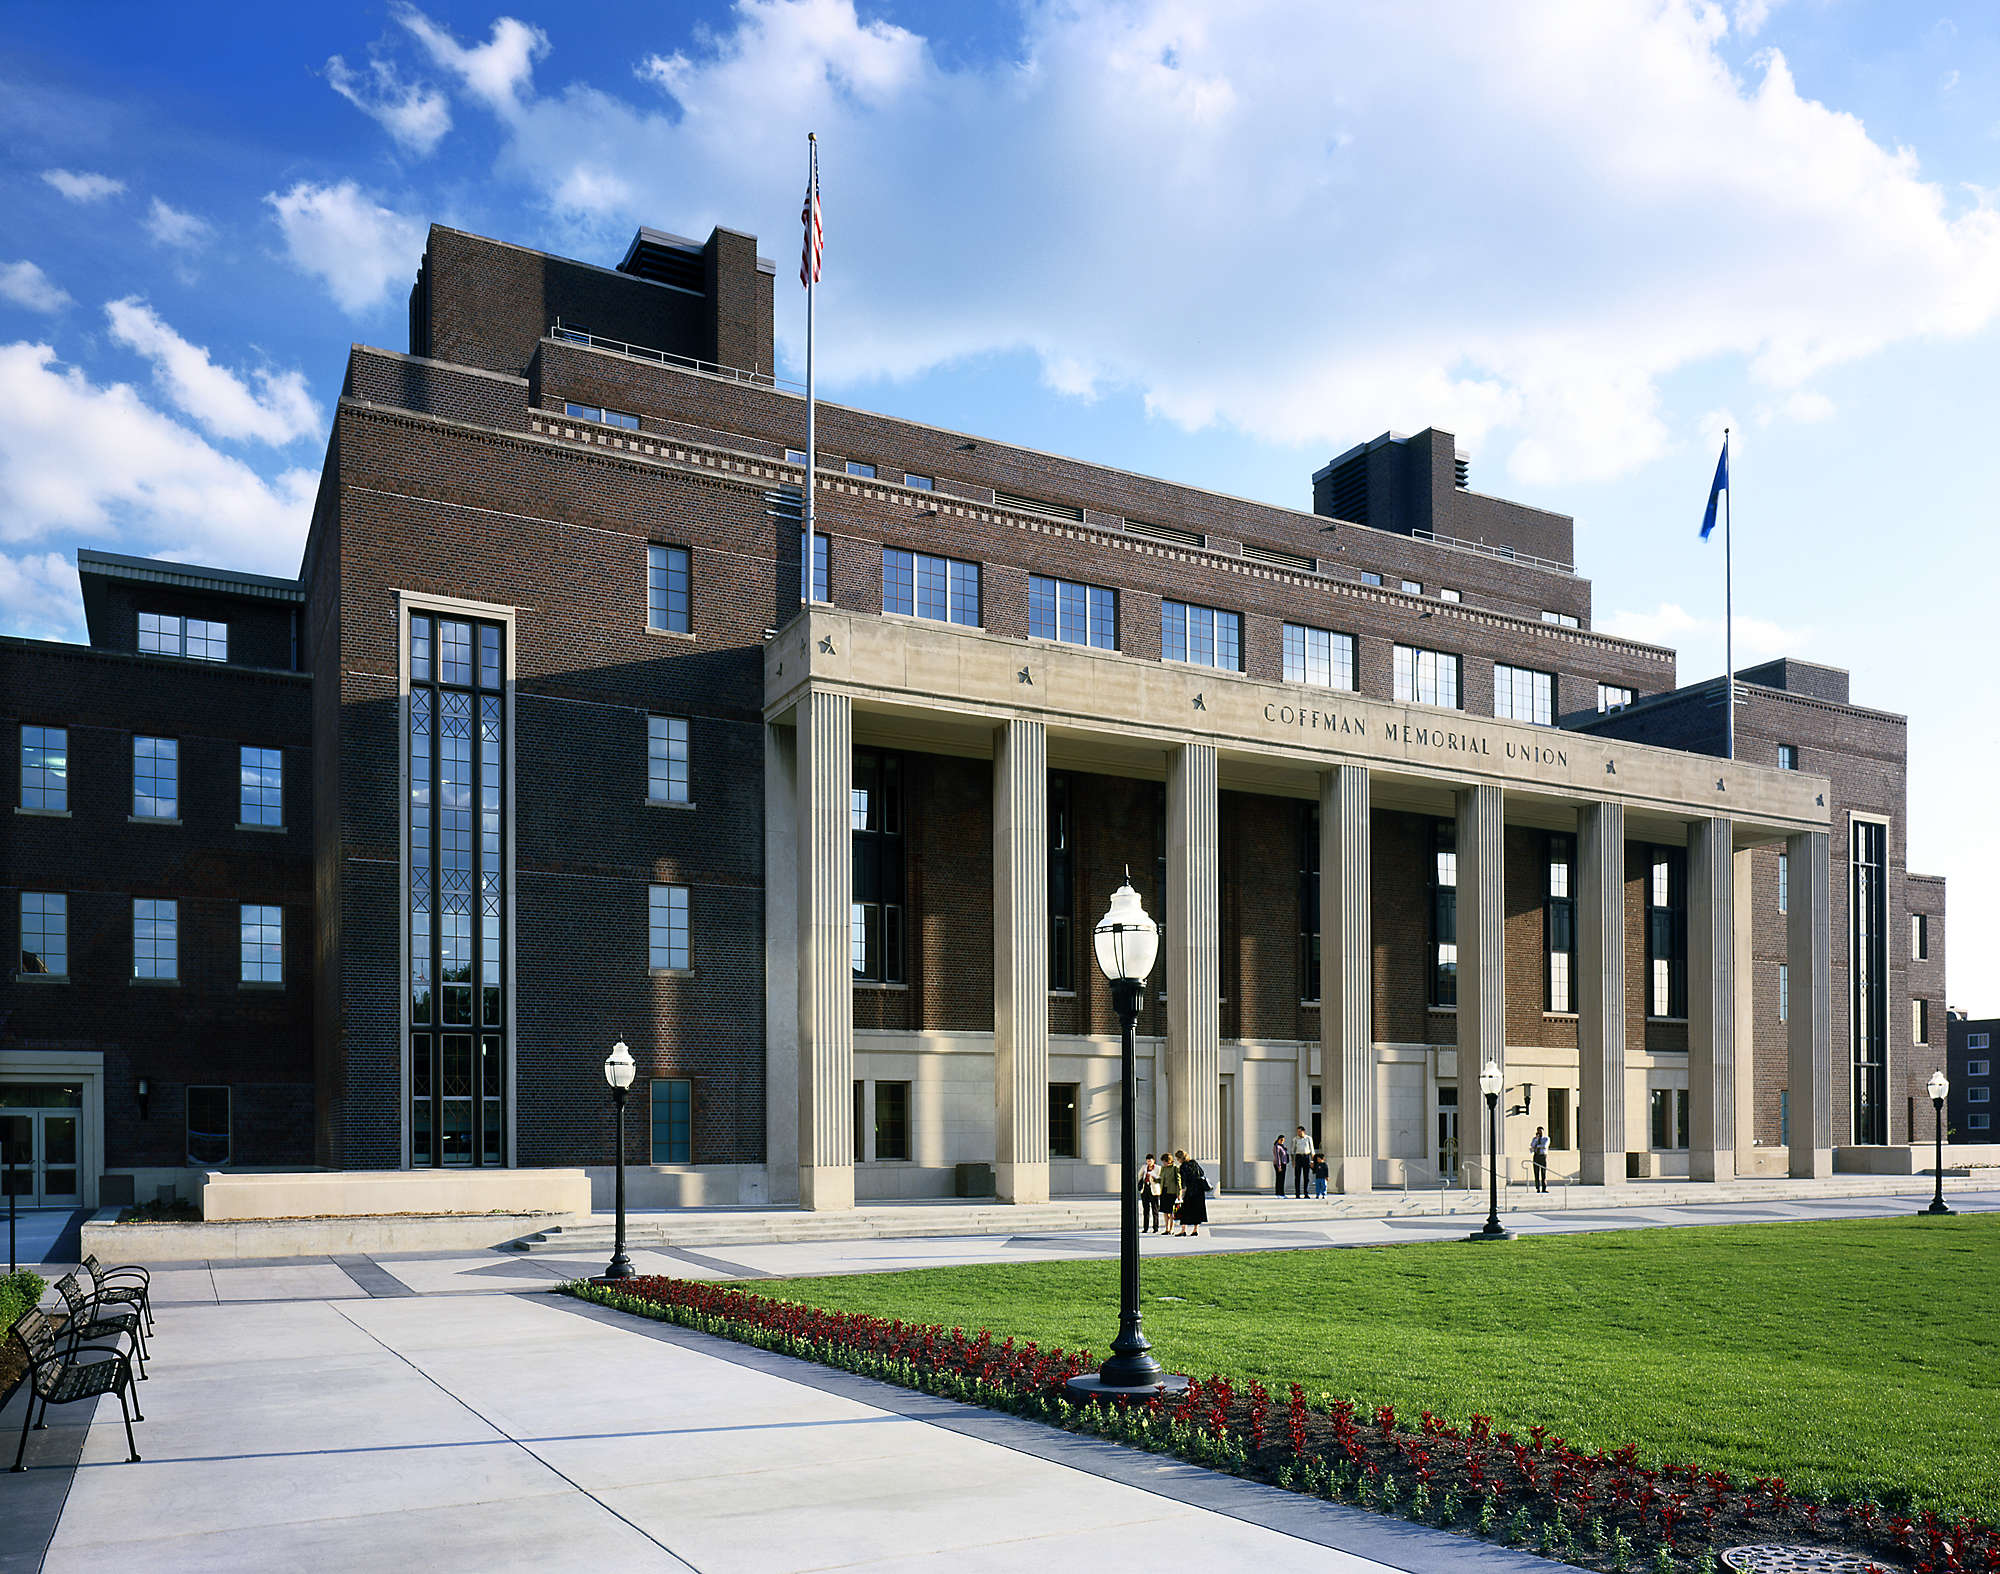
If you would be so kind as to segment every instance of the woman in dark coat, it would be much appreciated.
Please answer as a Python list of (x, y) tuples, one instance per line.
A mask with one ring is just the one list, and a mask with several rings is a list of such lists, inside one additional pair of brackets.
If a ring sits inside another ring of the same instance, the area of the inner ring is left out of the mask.
[(1206, 1196), (1210, 1188), (1202, 1167), (1182, 1151), (1177, 1150), (1175, 1154), (1181, 1181), (1181, 1202), (1178, 1216), (1179, 1224), (1187, 1226), (1185, 1234), (1198, 1237), (1200, 1224), (1207, 1221)]

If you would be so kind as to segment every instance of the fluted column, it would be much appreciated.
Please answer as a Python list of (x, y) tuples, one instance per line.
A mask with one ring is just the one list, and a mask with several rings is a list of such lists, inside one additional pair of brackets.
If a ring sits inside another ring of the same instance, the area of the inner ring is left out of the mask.
[(1690, 1111), (1689, 1177), (1696, 1180), (1726, 1180), (1734, 1178), (1735, 1119), (1735, 980), (1733, 831), (1729, 819), (1717, 816), (1691, 822), (1688, 839), (1688, 1051)]
[(797, 735), (792, 727), (765, 726), (765, 1022), (766, 1200), (774, 1204), (799, 1202), (799, 1078), (801, 1067), (799, 1028), (799, 956), (800, 926), (796, 896), (799, 891)]
[(813, 691), (797, 707), (798, 1137), (800, 1203), (811, 1209), (852, 1208), (854, 1201), (852, 1134), (853, 1035), (851, 937), (852, 867), (852, 711), (847, 696)]
[(1163, 939), (1167, 965), (1169, 1144), (1199, 1160), (1213, 1183), (1220, 1183), (1219, 1046), (1219, 881), (1217, 759), (1213, 745), (1190, 743), (1171, 751), (1167, 757), (1168, 927)]
[[(1504, 1164), (1506, 1141), (1505, 967), (1503, 865), (1503, 796), (1500, 787), (1481, 785), (1456, 792), (1458, 974), (1457, 979), (1458, 1063), (1461, 1150), (1486, 1163)], [(1488, 1060), (1497, 1064), (1503, 1073), (1499, 1154), (1489, 1154), (1489, 1120), (1478, 1078)]]
[(1792, 1178), (1822, 1178), (1832, 1174), (1831, 1032), (1832, 1010), (1831, 971), (1830, 836), (1823, 832), (1806, 832), (1788, 838), (1788, 1071), (1789, 1167)]
[(1048, 1105), (1048, 1005), (1049, 917), (1046, 742), (1044, 725), (1015, 719), (996, 730), (994, 765), (994, 979), (995, 1177), (999, 1200), (1017, 1203), (1046, 1202), (1049, 1196)]
[(1622, 1185), (1626, 1180), (1626, 927), (1624, 805), (1609, 802), (1584, 804), (1579, 813), (1577, 872), (1577, 999), (1580, 1084), (1580, 1166), (1584, 1184)]
[(1732, 949), (1732, 975), (1734, 982), (1733, 1039), (1733, 1107), (1735, 1114), (1733, 1173), (1739, 1177), (1755, 1173), (1756, 1047), (1755, 1014), (1757, 996), (1753, 936), (1755, 909), (1754, 882), (1755, 852), (1740, 848), (1733, 857)]
[[(1366, 767), (1342, 766), (1320, 775), (1320, 866), (1322, 1138), (1338, 1189), (1346, 1193), (1372, 1190), (1374, 1170), (1375, 1090), (1372, 1001), (1370, 777)], [(1310, 1112), (1302, 1100), (1298, 1124), (1309, 1124)]]

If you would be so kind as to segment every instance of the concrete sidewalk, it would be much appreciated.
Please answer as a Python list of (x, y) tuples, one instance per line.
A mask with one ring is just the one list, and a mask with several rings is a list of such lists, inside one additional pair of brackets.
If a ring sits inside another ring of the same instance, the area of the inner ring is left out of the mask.
[[(126, 1464), (116, 1408), (92, 1426), (46, 1557), (47, 1571), (396, 1571), (418, 1568), (699, 1570), (703, 1574), (782, 1574), (786, 1571), (1151, 1570), (1186, 1566), (1338, 1571), (1463, 1569), (1501, 1574), (1556, 1568), (1537, 1558), (1236, 1480), (1157, 1457), (548, 1296), (404, 1297), (163, 1308), (137, 1464)], [(0, 1540), (24, 1546), (34, 1531), (8, 1508), (15, 1478), (0, 1478)], [(31, 1444), (38, 1472), (64, 1469)]]

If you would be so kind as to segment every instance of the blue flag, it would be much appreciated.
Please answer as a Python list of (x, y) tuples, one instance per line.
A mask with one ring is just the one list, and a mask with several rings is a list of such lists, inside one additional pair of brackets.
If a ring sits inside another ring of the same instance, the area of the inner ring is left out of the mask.
[(1709, 496), (1700, 536), (1706, 541), (1716, 524), (1718, 498), (1729, 488), (1728, 463), (1728, 442), (1726, 437), (1720, 456)]

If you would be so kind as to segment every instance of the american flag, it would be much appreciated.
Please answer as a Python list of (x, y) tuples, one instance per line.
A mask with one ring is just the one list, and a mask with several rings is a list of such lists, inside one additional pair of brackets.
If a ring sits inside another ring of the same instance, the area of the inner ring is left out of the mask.
[(801, 216), (803, 232), (802, 257), (800, 274), (802, 286), (810, 288), (820, 277), (824, 238), (817, 168), (817, 146), (814, 138), (810, 145), (810, 176)]

